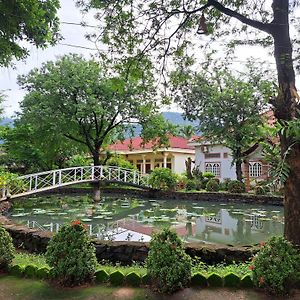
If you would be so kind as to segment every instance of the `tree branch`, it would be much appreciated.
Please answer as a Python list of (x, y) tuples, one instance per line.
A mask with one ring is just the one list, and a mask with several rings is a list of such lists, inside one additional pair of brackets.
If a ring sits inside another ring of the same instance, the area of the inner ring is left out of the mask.
[(270, 34), (272, 33), (272, 25), (268, 23), (262, 23), (262, 22), (250, 19), (237, 12), (227, 8), (217, 1), (215, 0), (208, 0), (207, 6), (212, 6), (218, 10), (226, 15), (237, 19), (241, 22), (252, 27), (260, 30)]

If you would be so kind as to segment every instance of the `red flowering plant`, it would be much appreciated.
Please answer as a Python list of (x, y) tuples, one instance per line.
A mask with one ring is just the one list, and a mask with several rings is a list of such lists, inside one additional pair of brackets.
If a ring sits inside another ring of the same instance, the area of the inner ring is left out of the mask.
[(288, 294), (290, 290), (295, 284), (299, 277), (300, 267), (300, 255), (290, 242), (289, 242), (280, 236), (278, 237), (273, 237), (266, 243), (262, 243), (259, 251), (254, 258), (249, 268), (252, 270), (254, 284), (258, 287), (263, 288), (269, 293), (275, 295), (281, 295)]

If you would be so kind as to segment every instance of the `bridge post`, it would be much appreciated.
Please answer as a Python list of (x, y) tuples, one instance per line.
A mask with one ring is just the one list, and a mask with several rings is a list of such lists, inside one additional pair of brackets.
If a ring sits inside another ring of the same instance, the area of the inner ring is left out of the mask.
[(56, 171), (53, 171), (52, 175), (53, 177), (53, 183), (52, 181), (53, 185), (54, 186), (55, 186), (56, 180)]

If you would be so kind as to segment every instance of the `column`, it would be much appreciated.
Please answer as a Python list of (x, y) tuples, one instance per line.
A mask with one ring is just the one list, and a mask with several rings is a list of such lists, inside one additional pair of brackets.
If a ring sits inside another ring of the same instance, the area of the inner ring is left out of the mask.
[(143, 161), (141, 171), (142, 174), (145, 174), (146, 172), (146, 162), (145, 155), (142, 155), (142, 159)]
[(162, 154), (164, 155), (163, 160), (163, 168), (167, 168), (167, 158), (168, 154), (166, 153)]

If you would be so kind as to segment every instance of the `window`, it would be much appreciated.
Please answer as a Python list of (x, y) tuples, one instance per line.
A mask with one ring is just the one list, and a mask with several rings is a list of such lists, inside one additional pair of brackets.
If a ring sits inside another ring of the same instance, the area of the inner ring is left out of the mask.
[(226, 152), (224, 153), (223, 154), (223, 158), (228, 158), (228, 153)]
[(249, 176), (252, 177), (260, 177), (262, 174), (262, 164), (259, 162), (249, 162)]
[(206, 159), (211, 158), (220, 158), (220, 153), (205, 153), (205, 157)]
[(209, 172), (213, 173), (216, 177), (220, 177), (221, 169), (221, 164), (219, 163), (205, 163), (205, 172)]

